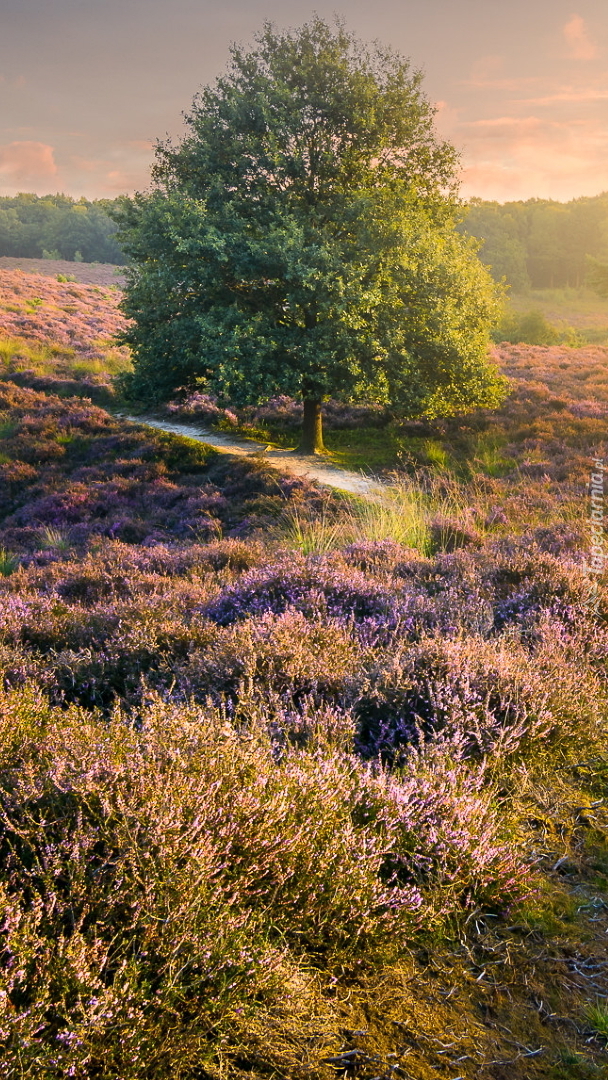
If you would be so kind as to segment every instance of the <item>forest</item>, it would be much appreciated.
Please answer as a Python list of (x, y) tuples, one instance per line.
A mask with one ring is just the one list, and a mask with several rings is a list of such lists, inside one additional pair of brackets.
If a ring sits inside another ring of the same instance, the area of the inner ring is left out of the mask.
[[(473, 199), (464, 206), (460, 230), (477, 238), (480, 243), (479, 256), (497, 281), (504, 280), (518, 294), (533, 289), (569, 287), (580, 288), (586, 283), (593, 285), (593, 271), (608, 261), (608, 192), (597, 196), (575, 199), (567, 203), (541, 199), (503, 203)], [(128, 260), (116, 238), (117, 226), (113, 217), (120, 200), (77, 200), (62, 194), (39, 196), (29, 193), (21, 193), (13, 197), (0, 197), (0, 257), (42, 257), (123, 265)]]
[(543, 199), (501, 203), (472, 199), (468, 204), (460, 228), (477, 238), (481, 243), (479, 255), (497, 281), (504, 279), (514, 291), (523, 292), (532, 289), (568, 287), (579, 288), (585, 284), (595, 261), (602, 263), (608, 260), (608, 192), (597, 196), (578, 198), (566, 203)]
[(20, 193), (15, 196), (0, 197), (0, 257), (12, 257), (62, 259), (71, 261), (100, 262), (120, 265), (125, 263), (125, 257), (115, 238), (116, 226), (109, 213), (113, 202), (109, 200), (96, 200), (91, 202), (83, 198), (77, 200), (64, 194), (39, 196), (31, 193)]

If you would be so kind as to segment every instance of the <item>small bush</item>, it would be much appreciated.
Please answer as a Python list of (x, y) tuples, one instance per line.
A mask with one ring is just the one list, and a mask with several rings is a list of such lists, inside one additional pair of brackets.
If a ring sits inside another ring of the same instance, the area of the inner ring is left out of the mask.
[(205, 609), (206, 618), (225, 626), (249, 616), (258, 616), (268, 612), (280, 614), (290, 609), (309, 615), (322, 615), (356, 623), (380, 617), (386, 625), (395, 625), (402, 608), (398, 594), (385, 586), (370, 580), (362, 573), (346, 567), (342, 561), (316, 556), (305, 558), (293, 556), (266, 565), (243, 576), (237, 584), (230, 586)]

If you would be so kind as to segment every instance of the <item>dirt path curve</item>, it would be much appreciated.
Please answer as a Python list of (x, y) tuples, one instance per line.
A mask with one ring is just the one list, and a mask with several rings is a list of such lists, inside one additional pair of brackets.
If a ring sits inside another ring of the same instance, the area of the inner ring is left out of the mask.
[(263, 444), (188, 424), (157, 420), (149, 417), (137, 417), (124, 413), (117, 413), (120, 419), (186, 437), (211, 446), (221, 452), (243, 457), (260, 456), (270, 466), (282, 472), (288, 472), (330, 488), (358, 495), (379, 496), (387, 486), (381, 482), (340, 468), (315, 458), (280, 449), (269, 449)]

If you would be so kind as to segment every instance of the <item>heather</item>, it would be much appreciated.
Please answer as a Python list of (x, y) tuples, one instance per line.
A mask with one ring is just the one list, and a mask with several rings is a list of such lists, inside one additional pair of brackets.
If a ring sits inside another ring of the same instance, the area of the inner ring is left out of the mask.
[(0, 389), (1, 514), (0, 544), (30, 555), (45, 546), (50, 549), (72, 544), (80, 548), (94, 537), (111, 537), (130, 543), (152, 544), (160, 541), (205, 538), (223, 532), (239, 535), (279, 513), (289, 492), (303, 490), (302, 482), (291, 480), (277, 481), (262, 464), (248, 460), (236, 466), (207, 447), (192, 442), (186, 447), (172, 436), (124, 425), (89, 400), (67, 399), (2, 382)]
[[(266, 1077), (453, 1078), (589, 1080), (607, 1074), (603, 1017), (608, 850), (606, 726), (607, 593), (601, 584), (596, 602), (587, 576), (587, 488), (593, 455), (603, 454), (603, 351), (502, 346), (514, 393), (500, 411), (400, 432), (409, 453), (390, 495), (366, 502), (331, 494), (265, 467), (262, 457), (236, 460), (201, 444), (120, 420), (89, 399), (85, 372), (73, 397), (9, 379), (0, 384), (0, 886), (2, 897), (0, 972), (0, 1076), (132, 1080)], [(363, 440), (374, 430), (384, 438), (394, 422), (372, 407), (361, 412), (334, 407), (335, 430)], [(230, 407), (198, 398), (197, 406), (218, 410), (205, 421), (230, 425)], [(283, 400), (265, 406), (292, 415), (295, 406)]]
[[(605, 788), (606, 634), (588, 608), (586, 581), (575, 558), (543, 551), (530, 537), (427, 555), (395, 543), (362, 541), (321, 556), (268, 547), (258, 538), (129, 542), (95, 534), (86, 547), (42, 544), (0, 581), (3, 740), (1, 762), (4, 923), (2, 1031), (7, 1077), (17, 1062), (24, 1076), (136, 1077), (278, 1075), (331, 1077), (337, 1064), (360, 1059), (359, 1076), (384, 1075), (397, 1062), (413, 1076), (439, 1075), (444, 1039), (415, 1001), (433, 966), (437, 1008), (467, 1028), (452, 1042), (461, 1052), (476, 1031), (470, 1076), (489, 1059), (500, 1029), (474, 1018), (476, 994), (490, 1002), (504, 981), (523, 1010), (532, 955), (538, 952), (534, 985), (557, 1004), (552, 981), (580, 932), (576, 961), (586, 965), (592, 924), (568, 925), (569, 895), (603, 928), (601, 862), (606, 826), (600, 805)], [(583, 977), (560, 1006), (585, 1035)], [(571, 1027), (556, 1020), (544, 1066), (573, 1041)], [(477, 978), (499, 955), (505, 973)], [(443, 1000), (456, 980), (463, 988), (455, 1007)], [(515, 1025), (506, 999), (497, 1007), (505, 1023)], [(526, 1020), (519, 1018), (516, 1038), (531, 1039)], [(601, 1060), (599, 1042), (584, 1053)]]
[[(572, 517), (579, 517), (580, 493), (588, 481), (589, 453), (603, 445), (608, 404), (607, 347), (599, 345), (574, 346), (568, 345), (538, 346), (504, 342), (493, 347), (494, 358), (509, 380), (510, 392), (501, 408), (480, 410), (450, 419), (407, 421), (379, 406), (346, 404), (330, 401), (325, 404), (325, 440), (333, 463), (382, 475), (422, 473), (444, 483), (452, 476), (467, 484), (472, 512), (506, 512), (513, 523), (543, 515), (563, 519), (570, 503)], [(282, 447), (296, 447), (303, 407), (289, 397), (274, 398), (259, 406), (240, 409), (199, 392), (179, 396), (165, 408), (166, 416), (241, 434)]]
[(87, 396), (106, 405), (115, 397), (111, 377), (129, 366), (128, 351), (116, 344), (116, 336), (125, 327), (125, 320), (119, 309), (121, 294), (115, 285), (100, 286), (67, 279), (68, 275), (59, 273), (53, 277), (0, 267), (0, 371), (3, 379), (68, 396)]

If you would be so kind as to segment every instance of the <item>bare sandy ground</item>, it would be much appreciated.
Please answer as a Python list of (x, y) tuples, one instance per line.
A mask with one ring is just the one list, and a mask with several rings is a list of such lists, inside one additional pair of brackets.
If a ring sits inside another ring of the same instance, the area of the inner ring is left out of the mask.
[(120, 413), (122, 419), (186, 437), (211, 446), (219, 451), (242, 457), (260, 457), (271, 467), (283, 473), (290, 473), (327, 487), (357, 495), (380, 496), (386, 489), (386, 485), (375, 479), (351, 472), (324, 462), (322, 458), (305, 456), (292, 451), (277, 449), (266, 449), (266, 445), (191, 425)]

